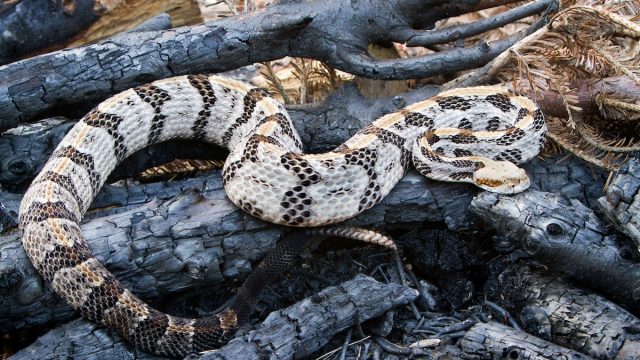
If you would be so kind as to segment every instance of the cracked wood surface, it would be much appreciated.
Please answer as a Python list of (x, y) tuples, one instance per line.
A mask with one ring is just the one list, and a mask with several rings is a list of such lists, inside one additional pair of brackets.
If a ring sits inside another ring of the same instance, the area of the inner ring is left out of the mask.
[(640, 326), (640, 320), (619, 306), (597, 294), (574, 287), (553, 275), (545, 274), (543, 267), (524, 264), (520, 265), (511, 264), (501, 271), (495, 271), (485, 287), (489, 298), (504, 306), (517, 318), (523, 322), (526, 331), (548, 341), (552, 340), (559, 345), (573, 349), (598, 359), (640, 359), (640, 339), (636, 331)]
[(576, 199), (568, 200), (560, 195), (541, 191), (530, 190), (513, 196), (506, 196), (484, 192), (477, 195), (471, 203), (471, 210), (512, 242), (513, 247), (522, 249), (537, 260), (555, 270), (566, 274), (577, 281), (599, 291), (634, 312), (640, 312), (640, 264), (632, 260), (632, 252), (617, 244), (615, 237), (593, 211)]
[(498, 359), (502, 358), (513, 359), (531, 359), (542, 360), (546, 359), (551, 360), (564, 359), (581, 360), (592, 359), (581, 353), (557, 345), (534, 336), (523, 331), (519, 331), (505, 325), (495, 322), (484, 323), (480, 322), (467, 331), (460, 343), (463, 355), (470, 358), (487, 359)]
[[(251, 262), (262, 257), (287, 230), (255, 219), (235, 207), (226, 197), (218, 171), (198, 177), (165, 183), (140, 184), (125, 182), (117, 186), (107, 186), (101, 191), (88, 215), (91, 220), (82, 226), (86, 238), (97, 257), (129, 288), (144, 298), (171, 293), (247, 274), (251, 269)], [(452, 230), (474, 229), (477, 225), (472, 222), (468, 209), (476, 189), (466, 184), (437, 182), (429, 180), (411, 170), (380, 204), (345, 223), (356, 226), (377, 226), (384, 225), (383, 229), (406, 228), (421, 222), (444, 222)], [(0, 322), (5, 330), (36, 326), (52, 319), (66, 319), (72, 316), (72, 311), (50, 292), (27, 259), (16, 231), (0, 237), (3, 250), (0, 254)], [(576, 160), (560, 165), (536, 160), (528, 166), (535, 187), (576, 196), (590, 192), (592, 174)], [(566, 183), (584, 185), (567, 187)], [(19, 199), (15, 199), (14, 206), (18, 206)]]
[[(226, 198), (218, 170), (211, 178), (203, 177), (165, 184), (131, 185), (122, 188), (108, 187), (114, 190), (110, 195), (108, 189), (99, 197), (105, 208), (93, 210), (90, 215), (96, 218), (82, 225), (83, 232), (95, 256), (123, 282), (124, 286), (145, 299), (212, 284), (246, 275), (251, 271), (251, 262), (262, 258), (289, 229), (273, 225), (254, 218), (237, 208)], [(36, 326), (51, 320), (67, 319), (74, 315), (69, 307), (50, 291), (32, 266), (22, 248), (17, 231), (1, 237), (0, 270), (0, 330), (9, 330)], [(448, 216), (458, 221), (466, 218), (465, 212), (472, 195), (469, 187), (438, 183), (427, 184), (428, 180), (413, 172), (403, 179), (378, 206), (345, 223), (358, 226), (384, 225), (386, 229), (426, 221), (444, 221)], [(121, 203), (108, 202), (109, 198)], [(158, 200), (148, 202), (152, 197)]]
[(613, 179), (608, 185), (604, 196), (598, 199), (598, 207), (615, 226), (619, 230), (628, 236), (635, 242), (636, 246), (640, 249), (640, 160), (636, 158), (632, 158), (618, 170)]

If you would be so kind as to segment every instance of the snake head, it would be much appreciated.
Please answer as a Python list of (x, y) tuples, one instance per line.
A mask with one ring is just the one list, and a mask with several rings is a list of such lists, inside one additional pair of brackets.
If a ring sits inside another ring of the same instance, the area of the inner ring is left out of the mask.
[(512, 194), (519, 193), (529, 188), (530, 184), (529, 178), (525, 171), (509, 161), (497, 161), (485, 159), (481, 162), (484, 166), (474, 171), (473, 176), (473, 182), (479, 187), (485, 190), (502, 194)]

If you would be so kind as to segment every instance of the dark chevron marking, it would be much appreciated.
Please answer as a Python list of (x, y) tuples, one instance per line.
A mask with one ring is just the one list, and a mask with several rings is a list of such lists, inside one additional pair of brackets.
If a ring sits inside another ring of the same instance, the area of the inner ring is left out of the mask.
[(449, 140), (453, 143), (458, 144), (473, 144), (478, 142), (478, 138), (471, 132), (467, 130), (460, 130), (462, 131), (458, 134), (453, 135), (449, 136)]
[(502, 146), (506, 146), (511, 145), (525, 136), (526, 136), (526, 132), (523, 130), (519, 128), (511, 128), (506, 131), (505, 135), (504, 135), (496, 140), (496, 144)]
[(415, 112), (404, 112), (403, 114), (405, 118), (405, 123), (410, 126), (422, 127), (426, 127), (428, 129), (432, 129), (434, 125), (434, 119), (423, 114)]
[(291, 189), (285, 192), (280, 204), (284, 211), (282, 218), (286, 223), (293, 226), (302, 224), (305, 220), (311, 217), (311, 205), (313, 200), (306, 190), (309, 186), (319, 183), (322, 179), (319, 174), (312, 168), (308, 161), (299, 154), (288, 152), (280, 156), (280, 162), (285, 169), (290, 171), (298, 178), (298, 184)]
[(455, 148), (457, 149), (454, 149), (453, 153), (455, 157), (461, 157), (472, 156), (473, 154), (470, 150)]
[[(48, 251), (39, 265), (45, 278), (49, 280), (53, 280), (56, 272), (62, 269), (68, 268), (72, 268), (80, 264), (93, 257), (89, 249), (85, 243), (80, 242), (76, 242), (71, 246), (69, 247), (58, 244), (54, 244), (53, 249)], [(65, 253), (71, 253), (73, 256), (61, 256)], [(82, 231), (78, 228), (76, 228), (79, 234)], [(49, 233), (48, 236), (52, 236)]]
[(493, 95), (489, 95), (485, 97), (485, 101), (489, 102), (495, 107), (504, 112), (509, 112), (517, 107), (512, 103), (510, 99), (507, 95), (499, 94), (495, 94)]
[(67, 158), (76, 164), (84, 168), (88, 173), (92, 189), (92, 193), (95, 195), (99, 189), (101, 182), (101, 178), (100, 174), (96, 171), (93, 157), (89, 154), (83, 153), (74, 148), (70, 146), (66, 146), (55, 150), (51, 157), (52, 158)]
[(256, 104), (261, 100), (266, 97), (271, 97), (265, 90), (261, 89), (253, 88), (244, 96), (243, 101), (243, 105), (244, 107), (243, 112), (240, 117), (235, 120), (225, 133), (222, 138), (223, 145), (228, 148), (228, 144), (236, 129), (242, 125), (248, 122), (251, 118), (255, 109)]
[(519, 122), (520, 121), (526, 117), (529, 113), (529, 110), (525, 108), (521, 108), (519, 111), (517, 116), (514, 122), (515, 123)]
[(533, 131), (536, 132), (540, 131), (545, 125), (546, 124), (542, 110), (538, 109), (537, 108), (533, 115)]
[(124, 120), (123, 118), (113, 114), (109, 114), (101, 112), (95, 107), (91, 112), (86, 115), (82, 120), (87, 125), (105, 130), (114, 140), (114, 154), (119, 163), (121, 161), (127, 156), (127, 149), (124, 138), (118, 131), (118, 127)]
[(517, 149), (509, 149), (500, 153), (494, 157), (494, 160), (506, 160), (515, 163), (519, 163), (522, 159), (522, 154), (521, 150)]
[(70, 193), (79, 208), (81, 209), (84, 207), (84, 203), (79, 195), (77, 190), (70, 176), (66, 175), (62, 175), (58, 173), (52, 171), (48, 171), (42, 175), (39, 180), (33, 183), (42, 183), (48, 181), (55, 183)]
[(472, 179), (473, 177), (473, 172), (457, 172), (449, 175), (450, 178), (457, 181), (468, 179)]
[(188, 78), (189, 82), (199, 93), (202, 99), (203, 105), (203, 109), (199, 111), (198, 116), (192, 128), (194, 135), (194, 139), (199, 140), (203, 140), (206, 136), (206, 132), (204, 131), (211, 115), (211, 109), (215, 104), (217, 100), (212, 86), (208, 79), (208, 77), (204, 75), (189, 75)]
[(67, 208), (65, 203), (61, 201), (56, 201), (52, 202), (50, 201), (42, 203), (34, 201), (26, 212), (20, 216), (20, 222), (24, 224), (31, 222), (40, 222), (45, 221), (48, 219), (64, 219), (73, 222), (79, 223), (80, 219), (79, 214), (77, 214)]
[(280, 128), (283, 134), (285, 135), (293, 141), (295, 145), (298, 149), (302, 149), (304, 147), (301, 143), (296, 137), (293, 130), (292, 130), (290, 122), (286, 116), (282, 113), (277, 113), (272, 115), (271, 115), (264, 118), (258, 123), (257, 127), (265, 123), (270, 122), (275, 122)]
[(458, 125), (458, 128), (462, 129), (471, 130), (473, 129), (473, 124), (470, 120), (465, 117), (466, 118), (461, 119)]
[(400, 149), (401, 153), (400, 162), (401, 167), (405, 168), (408, 166), (411, 155), (411, 151), (406, 148), (406, 139), (399, 135), (395, 133), (385, 129), (373, 126), (369, 126), (361, 133), (366, 134), (373, 134), (377, 136), (380, 141), (387, 144), (391, 144), (396, 146)]
[(447, 96), (445, 97), (436, 97), (435, 100), (440, 106), (442, 109), (449, 110), (454, 110), (465, 111), (474, 106), (471, 100), (462, 97), (456, 96)]
[(134, 88), (134, 90), (142, 100), (151, 105), (154, 111), (154, 116), (151, 122), (148, 144), (152, 144), (158, 141), (164, 127), (164, 123), (167, 116), (162, 113), (162, 107), (167, 100), (171, 99), (171, 98), (168, 92), (153, 85), (145, 85)]

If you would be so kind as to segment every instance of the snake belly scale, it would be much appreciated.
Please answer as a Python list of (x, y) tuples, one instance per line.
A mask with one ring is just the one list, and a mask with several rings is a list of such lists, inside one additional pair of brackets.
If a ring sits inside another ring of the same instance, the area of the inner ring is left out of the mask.
[(480, 87), (451, 90), (376, 120), (333, 151), (322, 154), (304, 154), (300, 139), (282, 105), (262, 90), (241, 82), (217, 76), (191, 75), (161, 80), (120, 93), (104, 101), (77, 123), (64, 138), (24, 196), (19, 215), (23, 246), (37, 270), (61, 297), (86, 318), (112, 328), (139, 348), (152, 353), (179, 356), (217, 347), (227, 342), (237, 326), (237, 315), (232, 308), (210, 318), (186, 319), (167, 315), (151, 308), (127, 290), (93, 256), (84, 239), (79, 224), (90, 203), (116, 165), (132, 153), (154, 143), (180, 138), (211, 142), (228, 148), (230, 152), (222, 171), (226, 194), (235, 204), (254, 216), (273, 223), (303, 227), (326, 225), (349, 218), (373, 206), (388, 194), (412, 164), (424, 175), (437, 180), (470, 182), (489, 190), (508, 193), (521, 191), (529, 187), (528, 176), (515, 165), (536, 156), (543, 146), (546, 128), (542, 112), (529, 100), (501, 87)]

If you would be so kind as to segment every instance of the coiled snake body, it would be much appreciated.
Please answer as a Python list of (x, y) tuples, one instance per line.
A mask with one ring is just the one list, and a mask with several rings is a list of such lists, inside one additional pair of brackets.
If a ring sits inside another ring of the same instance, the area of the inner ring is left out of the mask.
[(20, 208), (20, 225), (24, 247), (34, 265), (55, 291), (86, 318), (111, 328), (143, 350), (159, 354), (178, 356), (216, 347), (227, 341), (237, 326), (237, 315), (232, 308), (211, 318), (187, 319), (167, 315), (151, 308), (128, 291), (93, 257), (82, 235), (79, 223), (92, 200), (116, 165), (132, 153), (151, 144), (177, 138), (201, 140), (218, 144), (231, 150), (222, 172), (226, 193), (233, 202), (247, 212), (266, 221), (291, 226), (319, 226), (347, 219), (375, 205), (394, 187), (412, 163), (425, 176), (439, 180), (472, 182), (485, 189), (510, 193), (525, 190), (529, 184), (526, 173), (511, 163), (521, 163), (535, 156), (543, 145), (546, 128), (542, 113), (530, 100), (500, 87), (479, 87), (449, 91), (378, 119), (333, 151), (322, 154), (303, 154), (301, 142), (284, 108), (264, 91), (234, 80), (213, 76), (191, 75), (162, 80), (122, 92), (101, 103), (74, 126), (62, 141), (26, 193)]

